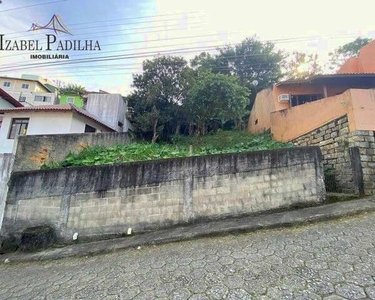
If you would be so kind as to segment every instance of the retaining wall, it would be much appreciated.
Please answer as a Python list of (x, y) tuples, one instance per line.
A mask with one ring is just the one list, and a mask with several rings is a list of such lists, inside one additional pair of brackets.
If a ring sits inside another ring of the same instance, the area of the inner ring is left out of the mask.
[(299, 148), (236, 154), (215, 155), (112, 165), (23, 172), (14, 172), (9, 182), (9, 189), (3, 231), (7, 233), (17, 233), (28, 227), (43, 225), (53, 225), (61, 239), (69, 240), (75, 232), (84, 237), (118, 234), (124, 234), (130, 227), (136, 233), (207, 219), (230, 217), (302, 205), (314, 205), (324, 202), (325, 192), (320, 149), (317, 147)]
[(108, 147), (120, 144), (129, 143), (130, 139), (127, 133), (112, 132), (110, 133), (94, 133), (72, 134), (46, 135), (32, 135), (18, 136), (15, 149), (15, 156), (14, 171), (31, 170), (38, 170), (43, 164), (51, 162), (58, 162), (63, 161), (70, 152), (78, 152), (89, 146), (104, 146)]
[(332, 171), (337, 186), (338, 192), (346, 192), (359, 194), (364, 193), (368, 195), (375, 194), (375, 138), (374, 131), (370, 131), (358, 130), (350, 132), (347, 114), (330, 122), (294, 140), (293, 143), (300, 146), (319, 146), (322, 152), (324, 169), (328, 171)]
[(0, 230), (1, 230), (4, 211), (7, 192), (8, 188), (7, 184), (12, 170), (14, 160), (14, 156), (11, 154), (0, 154)]

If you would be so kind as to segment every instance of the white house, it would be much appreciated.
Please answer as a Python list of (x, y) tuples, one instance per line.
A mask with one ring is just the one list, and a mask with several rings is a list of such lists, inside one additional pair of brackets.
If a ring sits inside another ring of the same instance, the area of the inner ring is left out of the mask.
[[(23, 105), (7, 93), (2, 89), (0, 87), (0, 109), (7, 108), (19, 107), (23, 107)], [(3, 118), (3, 114), (0, 113), (0, 129), (1, 127)]]
[(34, 106), (6, 108), (0, 109), (0, 114), (3, 114), (3, 121), (0, 130), (0, 153), (12, 153), (15, 139), (19, 135), (40, 135), (78, 133), (97, 132), (113, 132), (117, 130), (90, 113), (71, 104), (66, 105)]
[(20, 102), (25, 106), (54, 105), (57, 100), (57, 94), (56, 90), (54, 91), (49, 87), (38, 80), (25, 78), (20, 78), (4, 76), (0, 76), (0, 88), (5, 91), (15, 99)]

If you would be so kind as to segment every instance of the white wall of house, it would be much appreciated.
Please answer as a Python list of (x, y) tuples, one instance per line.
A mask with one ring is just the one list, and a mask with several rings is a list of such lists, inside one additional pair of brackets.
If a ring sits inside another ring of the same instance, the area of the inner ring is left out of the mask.
[(77, 114), (74, 114), (72, 120), (70, 131), (70, 133), (83, 133), (85, 130), (85, 126), (86, 124), (96, 129), (96, 132), (109, 132), (108, 128), (99, 124), (98, 123), (84, 117)]
[(3, 108), (10, 108), (14, 107), (12, 104), (0, 97), (0, 109)]
[(10, 112), (4, 114), (2, 125), (0, 129), (0, 153), (12, 153), (15, 139), (8, 139), (9, 134), (13, 118), (29, 118), (29, 122), (27, 131), (27, 135), (41, 135), (77, 133), (84, 133), (85, 127), (86, 124), (94, 128), (99, 132), (108, 132), (109, 130), (105, 127), (91, 120), (72, 112), (32, 112), (16, 112), (18, 113)]
[[(129, 127), (128, 122), (126, 119), (126, 114), (128, 109), (127, 104), (123, 97), (119, 94), (89, 94), (87, 100), (86, 107), (85, 107), (87, 111), (96, 116), (107, 124), (114, 128), (119, 132), (127, 132)], [(123, 127), (119, 126), (119, 122), (123, 124), (122, 126)]]
[[(23, 92), (15, 91), (9, 91), (5, 89), (4, 90), (15, 99), (21, 103), (25, 106), (34, 106), (47, 105), (51, 105), (55, 104), (56, 96), (54, 93), (37, 92), (21, 91)], [(38, 101), (42, 96), (45, 101)]]

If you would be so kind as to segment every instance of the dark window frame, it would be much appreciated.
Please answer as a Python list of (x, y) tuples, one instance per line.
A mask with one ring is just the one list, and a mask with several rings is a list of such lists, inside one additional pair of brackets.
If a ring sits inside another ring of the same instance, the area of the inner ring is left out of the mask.
[[(36, 95), (34, 98), (34, 102), (37, 102), (48, 103), (52, 102), (52, 97), (48, 96), (44, 96)], [(36, 100), (37, 97), (41, 98), (43, 100)], [(48, 102), (47, 100), (48, 98)]]
[(97, 132), (97, 129), (87, 124), (85, 124), (85, 131), (83, 132), (88, 133), (93, 133)]
[(290, 102), (291, 107), (293, 107), (305, 104), (306, 103), (312, 102), (320, 100), (324, 98), (324, 95), (322, 94), (316, 93), (318, 94), (301, 94), (291, 95)]
[[(14, 139), (19, 135), (25, 130), (25, 133), (22, 133), (23, 134), (22, 135), (26, 135), (30, 119), (28, 118), (12, 118), (11, 121), (11, 125), (9, 129), (8, 135), (8, 139)], [(15, 126), (18, 125), (20, 126)]]

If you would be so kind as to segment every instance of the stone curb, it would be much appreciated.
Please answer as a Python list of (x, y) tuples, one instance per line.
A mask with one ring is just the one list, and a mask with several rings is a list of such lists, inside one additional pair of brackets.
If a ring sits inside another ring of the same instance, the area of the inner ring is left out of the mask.
[(55, 260), (75, 256), (84, 256), (107, 253), (122, 249), (132, 248), (140, 246), (152, 245), (187, 240), (207, 236), (231, 234), (255, 231), (260, 229), (275, 228), (300, 225), (355, 215), (358, 214), (375, 211), (375, 197), (358, 200), (355, 200), (296, 210), (262, 215), (216, 221), (201, 224), (197, 224), (152, 232), (130, 237), (79, 244), (72, 245), (57, 249), (50, 249), (35, 253), (20, 253), (0, 255), (0, 263), (15, 263), (35, 261)]

